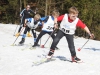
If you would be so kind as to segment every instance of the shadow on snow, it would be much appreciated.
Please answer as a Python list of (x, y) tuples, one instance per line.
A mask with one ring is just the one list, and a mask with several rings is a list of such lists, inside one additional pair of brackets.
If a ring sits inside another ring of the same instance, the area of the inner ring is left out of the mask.
[(100, 51), (99, 47), (98, 49), (96, 48), (83, 48), (86, 49), (96, 51)]

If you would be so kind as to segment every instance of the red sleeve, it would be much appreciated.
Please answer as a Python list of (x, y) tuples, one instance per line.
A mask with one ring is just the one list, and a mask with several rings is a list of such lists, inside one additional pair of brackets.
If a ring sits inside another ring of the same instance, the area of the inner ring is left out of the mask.
[(83, 29), (87, 26), (79, 19), (77, 25), (75, 26), (82, 28)]
[(62, 15), (58, 17), (57, 20), (58, 21), (62, 21), (62, 20), (64, 16), (65, 15)]

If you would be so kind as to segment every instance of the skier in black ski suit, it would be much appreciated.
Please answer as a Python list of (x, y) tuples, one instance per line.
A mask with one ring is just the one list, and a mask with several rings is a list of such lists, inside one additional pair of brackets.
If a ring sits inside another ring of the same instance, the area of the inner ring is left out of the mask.
[[(25, 19), (30, 18), (31, 18), (37, 13), (33, 12), (30, 8), (30, 5), (27, 5), (25, 9), (24, 8), (20, 14), (21, 20), (21, 24), (17, 34), (14, 36), (19, 36), (20, 34), (20, 32), (23, 26), (24, 26), (25, 20)], [(28, 32), (28, 36), (30, 37), (31, 36), (30, 33), (30, 29)]]

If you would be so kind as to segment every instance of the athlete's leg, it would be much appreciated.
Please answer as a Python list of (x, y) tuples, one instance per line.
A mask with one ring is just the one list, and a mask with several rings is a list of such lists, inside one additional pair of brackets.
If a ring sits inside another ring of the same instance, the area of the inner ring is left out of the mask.
[(37, 36), (36, 38), (36, 32), (33, 28), (32, 30), (32, 32), (34, 39), (34, 44), (36, 41)]
[(74, 40), (73, 35), (69, 35), (67, 34), (65, 35), (68, 42), (68, 46), (71, 53), (72, 61), (72, 62), (81, 61), (79, 60), (81, 59), (77, 58), (75, 48), (74, 44)]
[(21, 21), (21, 23), (19, 28), (18, 33), (20, 32), (22, 27), (24, 27), (24, 22), (25, 20), (22, 16)]
[[(51, 35), (52, 39), (54, 39), (56, 35), (55, 36), (55, 32), (50, 32), (47, 34)], [(55, 49), (58, 50), (59, 49), (56, 45)]]
[(14, 36), (19, 36), (20, 34), (20, 30), (21, 32), (22, 27), (24, 27), (24, 20), (25, 20), (22, 16), (21, 21), (21, 23), (19, 28), (18, 31), (18, 33)]
[(50, 48), (50, 52), (49, 50), (48, 56), (52, 56), (54, 53), (55, 48), (60, 40), (64, 35), (64, 34), (60, 29), (57, 33), (57, 34), (54, 39)]
[(66, 34), (65, 36), (68, 43), (68, 46), (71, 53), (71, 56), (76, 56), (75, 48), (74, 44), (73, 35)]
[(54, 32), (48, 32), (49, 36), (50, 34), (53, 40), (55, 37)]
[(31, 47), (33, 47), (37, 46), (40, 39), (45, 33), (46, 35), (46, 32), (45, 31), (41, 31), (37, 38), (35, 44)]
[(30, 30), (29, 28), (27, 35), (28, 37), (32, 37), (31, 33), (30, 35)]
[(19, 44), (23, 44), (25, 41), (25, 39), (28, 28), (29, 29), (26, 25), (24, 32), (23, 36), (22, 34), (22, 39), (19, 43)]

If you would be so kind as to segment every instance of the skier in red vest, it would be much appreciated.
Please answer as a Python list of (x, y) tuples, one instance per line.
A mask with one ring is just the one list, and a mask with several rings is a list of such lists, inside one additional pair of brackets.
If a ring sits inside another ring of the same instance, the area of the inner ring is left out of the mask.
[(74, 34), (77, 26), (78, 27), (79, 27), (83, 29), (88, 33), (91, 38), (95, 37), (94, 36), (93, 33), (92, 35), (88, 28), (78, 17), (78, 13), (79, 13), (76, 7), (71, 7), (71, 9), (70, 7), (67, 15), (67, 13), (58, 17), (59, 18), (55, 18), (55, 25), (54, 23), (56, 29), (58, 27), (57, 20), (58, 22), (61, 21), (59, 30), (55, 38), (54, 39), (50, 48), (50, 50), (48, 54), (47, 58), (52, 58), (53, 54), (54, 54), (55, 48), (58, 43), (63, 36), (65, 36), (67, 40), (69, 49), (71, 54), (72, 60), (72, 62), (81, 61), (81, 59), (79, 59), (76, 55), (76, 53), (74, 43)]

